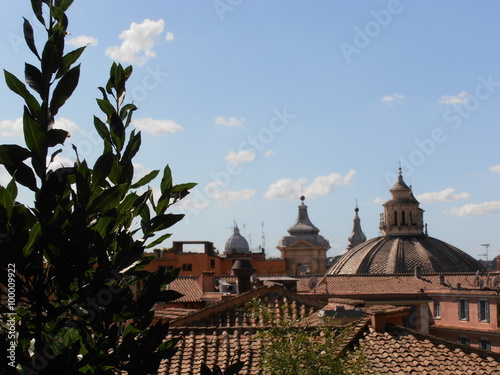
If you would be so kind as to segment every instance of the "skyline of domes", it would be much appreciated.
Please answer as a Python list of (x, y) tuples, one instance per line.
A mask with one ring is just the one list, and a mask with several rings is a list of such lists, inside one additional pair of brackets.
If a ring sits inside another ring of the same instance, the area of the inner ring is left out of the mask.
[[(427, 227), (424, 223), (423, 214), (424, 210), (419, 207), (419, 203), (413, 194), (412, 189), (404, 181), (400, 167), (397, 182), (390, 188), (391, 198), (383, 204), (384, 212), (381, 216), (380, 223), (381, 236), (362, 242), (351, 248), (338, 259), (331, 267), (327, 273), (332, 274), (372, 274), (413, 273), (417, 267), (424, 273), (459, 272), (475, 272), (484, 268), (477, 260), (458, 248), (438, 239), (428, 236)], [(359, 223), (356, 210), (353, 232), (361, 230)]]

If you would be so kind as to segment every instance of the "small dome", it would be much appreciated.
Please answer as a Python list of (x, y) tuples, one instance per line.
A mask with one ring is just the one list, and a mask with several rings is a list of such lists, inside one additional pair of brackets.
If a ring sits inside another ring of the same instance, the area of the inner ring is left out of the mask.
[(239, 229), (235, 223), (234, 232), (232, 236), (226, 241), (224, 253), (227, 254), (245, 254), (250, 252), (249, 245), (247, 241), (240, 233)]
[(384, 236), (371, 239), (360, 244), (350, 250), (340, 257), (328, 272), (330, 274), (378, 274), (413, 273), (416, 266), (421, 267), (421, 271), (425, 273), (470, 272), (474, 272), (484, 269), (479, 262), (463, 251), (449, 244), (437, 239), (423, 235), (421, 236)]

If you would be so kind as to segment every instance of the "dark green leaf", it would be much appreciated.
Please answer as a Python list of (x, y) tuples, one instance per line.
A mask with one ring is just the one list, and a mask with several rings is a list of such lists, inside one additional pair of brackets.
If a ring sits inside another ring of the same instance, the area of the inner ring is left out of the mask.
[(169, 195), (172, 188), (173, 181), (170, 166), (166, 164), (160, 186), (160, 188), (163, 195), (163, 192), (170, 192), (168, 193)]
[(24, 84), (12, 74), (5, 70), (4, 72), (6, 83), (10, 90), (21, 96), (25, 100), (26, 104), (34, 116), (38, 116), (40, 109), (40, 105), (33, 95), (29, 92)]
[(37, 191), (36, 180), (35, 176), (32, 169), (25, 164), (21, 162), (11, 165), (5, 165), (5, 167), (11, 176), (22, 185), (27, 187), (33, 191)]
[(61, 60), (62, 56), (62, 52), (59, 47), (55, 36), (47, 41), (43, 50), (42, 55), (42, 72), (45, 77), (49, 78), (51, 74), (55, 73), (59, 67)]
[(152, 248), (160, 244), (166, 240), (166, 239), (170, 238), (172, 234), (170, 233), (168, 233), (161, 236), (154, 241), (145, 247), (148, 248)]
[(124, 120), (129, 112), (129, 111), (133, 111), (137, 110), (137, 107), (133, 104), (125, 104), (120, 110), (120, 117), (123, 121)]
[(136, 189), (145, 185), (152, 181), (155, 177), (156, 178), (159, 173), (159, 170), (153, 170), (143, 177), (141, 179), (131, 186), (131, 188)]
[(15, 181), (15, 179), (11, 179), (6, 188), (10, 195), (13, 201), (16, 199), (18, 192), (17, 185)]
[(62, 58), (60, 66), (56, 76), (56, 78), (59, 78), (65, 74), (70, 69), (72, 64), (76, 62), (81, 55), (85, 49), (86, 48), (85, 46), (76, 49), (72, 51), (67, 54)]
[(58, 154), (62, 152), (62, 149), (58, 149), (57, 151), (53, 152), (51, 156), (50, 163), (53, 163), (55, 158)]
[(241, 370), (244, 366), (244, 362), (238, 362), (231, 365), (225, 370), (224, 375), (237, 375)]
[(168, 213), (170, 214), (164, 214), (156, 216), (152, 218), (149, 224), (149, 228), (148, 228), (150, 233), (166, 229), (170, 227), (182, 219), (185, 216), (182, 214), (174, 214)]
[(114, 112), (109, 120), (110, 130), (111, 135), (114, 141), (115, 146), (120, 153), (124, 144), (126, 135), (125, 132), (125, 128), (121, 120), (118, 115)]
[(41, 24), (45, 26), (45, 22), (43, 18), (42, 7), (42, 2), (39, 0), (31, 0), (31, 3), (34, 14)]
[(45, 135), (41, 129), (39, 124), (36, 120), (32, 118), (26, 106), (24, 108), (23, 123), (23, 130), (26, 144), (29, 150), (31, 150), (35, 155), (40, 156), (44, 155), (44, 151), (46, 148)]
[(97, 186), (102, 186), (103, 181), (107, 178), (111, 170), (113, 163), (113, 155), (110, 151), (101, 155), (97, 160), (94, 166), (93, 170), (93, 174), (91, 187), (93, 190)]
[(74, 0), (63, 0), (59, 3), (58, 7), (64, 12), (70, 7)]
[(141, 142), (141, 133), (134, 134), (134, 131), (132, 131), (126, 148), (124, 152), (122, 160), (125, 162), (131, 161), (133, 158), (137, 153), (140, 148)]
[(34, 53), (36, 57), (40, 60), (40, 57), (36, 48), (34, 40), (34, 34), (33, 29), (30, 23), (27, 19), (23, 17), (24, 21), (23, 29), (24, 33), (25, 40), (30, 50)]
[(51, 128), (47, 133), (47, 146), (49, 147), (53, 147), (58, 144), (64, 144), (65, 140), (69, 138), (69, 134), (66, 130)]
[(32, 253), (35, 247), (35, 244), (38, 239), (41, 235), (41, 226), (39, 222), (36, 222), (32, 228), (30, 229), (28, 242), (26, 244), (23, 248), (23, 254), (26, 258), (27, 257)]
[(105, 123), (102, 121), (96, 116), (94, 116), (94, 126), (96, 129), (101, 138), (107, 142), (110, 143), (112, 142), (110, 134), (108, 129)]
[(26, 159), (31, 157), (31, 152), (27, 149), (15, 144), (5, 144), (0, 146), (0, 164), (6, 164), (13, 165)]
[(51, 102), (50, 103), (50, 108), (53, 117), (57, 114), (59, 109), (66, 101), (70, 97), (77, 85), (79, 80), (80, 70), (80, 65), (78, 65), (68, 71), (60, 80), (54, 90)]
[(96, 99), (97, 102), (100, 108), (107, 116), (107, 117), (111, 117), (113, 113), (115, 113), (116, 112), (114, 107), (113, 106), (109, 101), (101, 99)]
[(0, 208), (1, 208), (5, 209), (7, 216), (9, 220), (11, 216), (15, 198), (13, 197), (8, 189), (3, 187), (0, 184)]
[(118, 206), (122, 198), (123, 192), (126, 191), (127, 185), (116, 185), (104, 190), (101, 194), (94, 198), (88, 210), (92, 212), (101, 211), (106, 211), (111, 208)]
[(34, 120), (27, 111), (25, 106), (25, 112), (23, 118), (23, 128), (25, 140), (27, 147), (38, 157), (38, 161), (45, 163), (44, 159), (46, 154), (46, 148), (47, 150), (45, 135), (40, 128), (40, 126), (37, 121)]
[(43, 78), (42, 74), (39, 69), (32, 65), (25, 63), (25, 80), (28, 85), (34, 90), (39, 93), (42, 98), (45, 92), (45, 82)]

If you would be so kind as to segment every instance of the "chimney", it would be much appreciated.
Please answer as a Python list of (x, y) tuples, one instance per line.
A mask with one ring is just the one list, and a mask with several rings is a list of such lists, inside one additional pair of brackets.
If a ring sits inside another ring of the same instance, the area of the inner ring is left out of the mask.
[(237, 294), (241, 294), (247, 292), (251, 290), (251, 277), (255, 271), (254, 267), (251, 265), (250, 261), (246, 260), (236, 260), (233, 265), (232, 270), (234, 274), (237, 278)]
[(213, 292), (215, 289), (215, 273), (212, 271), (203, 271), (200, 275), (196, 280), (196, 282), (200, 288), (203, 293), (209, 292)]
[(415, 266), (415, 268), (414, 273), (416, 278), (421, 279), (422, 267), (420, 266)]
[(445, 285), (445, 276), (442, 274), (440, 274), (439, 277), (439, 284), (441, 285)]

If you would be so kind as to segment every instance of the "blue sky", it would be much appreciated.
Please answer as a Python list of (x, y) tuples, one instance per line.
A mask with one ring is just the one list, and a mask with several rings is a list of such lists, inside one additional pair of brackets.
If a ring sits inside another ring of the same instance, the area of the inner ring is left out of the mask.
[[(100, 95), (96, 88), (105, 84), (112, 60), (135, 67), (128, 86), (128, 98), (138, 105), (133, 125), (142, 131), (143, 147), (136, 161), (137, 176), (170, 164), (176, 183), (196, 182), (200, 185), (182, 203), (172, 206), (172, 212), (186, 212), (186, 219), (170, 229), (173, 235), (164, 245), (170, 247), (172, 240), (209, 240), (221, 251), (235, 221), (254, 249), (261, 245), (263, 235), (268, 256), (279, 256), (275, 246), (295, 220), (303, 191), (312, 221), (331, 245), (330, 256), (345, 252), (357, 199), (363, 230), (368, 238), (379, 236), (379, 217), (399, 166), (422, 206), (430, 235), (456, 246), (477, 258), (485, 251), (481, 244), (489, 244), (489, 259), (500, 253), (500, 22), (500, 3), (493, 1), (418, 2), (414, 1), (261, 1), (239, 0), (194, 1), (79, 1), (75, 1), (69, 12), (68, 49), (90, 43), (83, 56), (80, 85), (60, 113), (55, 125), (69, 129), (72, 135), (58, 162), (65, 164), (74, 160), (71, 144), (77, 145), (81, 157), (93, 162), (102, 150), (92, 125), (92, 116), (100, 113), (94, 99)], [(1, 67), (21, 77), (24, 61), (35, 62), (22, 41), (22, 16), (32, 20), (29, 1), (0, 1), (8, 13), (0, 26)], [(3, 143), (20, 142), (21, 99), (7, 89), (4, 81), (0, 82), (0, 136)], [(6, 173), (0, 169), (0, 184), (7, 181)], [(34, 32), (43, 37), (39, 28)]]

